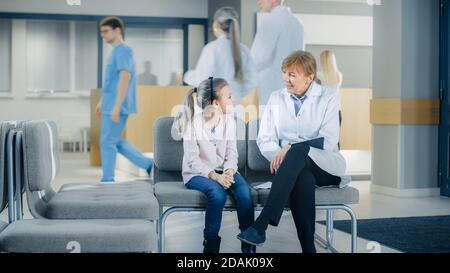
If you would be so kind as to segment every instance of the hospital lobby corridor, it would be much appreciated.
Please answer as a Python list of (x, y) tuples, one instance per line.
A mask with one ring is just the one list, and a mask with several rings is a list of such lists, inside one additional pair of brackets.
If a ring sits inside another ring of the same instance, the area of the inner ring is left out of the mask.
[[(399, 198), (370, 192), (371, 181), (361, 181), (353, 181), (351, 185), (359, 190), (360, 194), (359, 204), (351, 206), (354, 210), (359, 220), (368, 219), (416, 217), (448, 215), (450, 211), (450, 198), (440, 196), (430, 197)], [(201, 252), (202, 248), (200, 240), (202, 233), (204, 212), (182, 212), (171, 215), (167, 221), (166, 238), (166, 253), (196, 253)], [(64, 152), (61, 157), (61, 173), (54, 182), (55, 190), (67, 183), (89, 183), (98, 184), (98, 179), (101, 175), (101, 168), (90, 166), (88, 162), (89, 153), (80, 153)], [(258, 253), (297, 253), (301, 251), (297, 240), (295, 226), (289, 211), (285, 211), (280, 222), (279, 228), (268, 228), (268, 239), (264, 246), (257, 249)], [(224, 240), (220, 250), (225, 253), (240, 253), (240, 242), (234, 237), (238, 232), (236, 212), (224, 212), (221, 235)], [(350, 234), (335, 229), (334, 240), (336, 249), (341, 252), (350, 252)], [(128, 181), (141, 180), (145, 181), (149, 178), (134, 175), (117, 169), (117, 178), (120, 184)], [(369, 240), (358, 237), (358, 253), (364, 253), (378, 251)], [(396, 253), (401, 251), (381, 244), (379, 251), (383, 253)], [(317, 223), (316, 227), (317, 233), (323, 236), (325, 232), (325, 225)], [(329, 251), (316, 242), (316, 246), (319, 253), (329, 253)], [(343, 213), (336, 213), (336, 220), (343, 220), (349, 217)], [(317, 221), (324, 220), (325, 214), (319, 211), (316, 215)], [(7, 221), (7, 216), (5, 212), (0, 215), (0, 220)], [(32, 218), (27, 208), (25, 208), (25, 218)], [(365, 166), (354, 166), (355, 170), (362, 170)]]

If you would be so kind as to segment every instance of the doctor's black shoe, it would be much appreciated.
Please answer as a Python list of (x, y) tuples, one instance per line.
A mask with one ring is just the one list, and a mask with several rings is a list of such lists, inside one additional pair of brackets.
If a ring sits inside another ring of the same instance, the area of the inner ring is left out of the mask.
[(262, 245), (265, 241), (266, 240), (265, 231), (264, 231), (261, 233), (258, 232), (255, 228), (251, 227), (248, 228), (248, 229), (244, 231), (237, 235), (237, 238), (243, 242), (257, 246)]
[(256, 246), (254, 245), (243, 242), (241, 242), (241, 252), (244, 253), (256, 253)]

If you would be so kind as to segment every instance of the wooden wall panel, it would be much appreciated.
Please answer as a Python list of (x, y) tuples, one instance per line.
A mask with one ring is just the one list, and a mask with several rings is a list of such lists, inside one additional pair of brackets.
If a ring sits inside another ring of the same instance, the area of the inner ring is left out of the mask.
[(439, 111), (440, 103), (438, 99), (410, 99), (391, 98), (387, 99), (373, 99), (371, 102), (370, 113), (371, 111), (370, 120), (372, 124), (381, 125), (435, 125), (439, 124)]

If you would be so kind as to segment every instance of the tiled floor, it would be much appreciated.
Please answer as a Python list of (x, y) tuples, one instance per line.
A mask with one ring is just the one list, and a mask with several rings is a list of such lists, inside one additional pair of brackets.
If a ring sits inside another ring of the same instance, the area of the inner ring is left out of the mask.
[[(442, 197), (424, 198), (398, 198), (370, 193), (370, 181), (355, 181), (350, 184), (360, 190), (360, 203), (352, 206), (359, 219), (439, 215), (450, 215), (450, 199)], [(166, 222), (166, 252), (201, 252), (202, 232), (204, 220), (204, 214), (200, 212), (193, 212), (189, 213), (176, 213), (171, 215)], [(98, 183), (101, 175), (101, 168), (89, 166), (89, 154), (71, 153), (62, 154), (61, 173), (52, 184), (56, 190), (63, 184), (67, 183), (82, 182)], [(285, 212), (280, 223), (279, 227), (275, 228), (270, 226), (267, 233), (267, 241), (262, 247), (258, 248), (258, 252), (300, 252), (301, 250), (297, 239), (295, 227), (290, 212)], [(238, 231), (236, 212), (224, 212), (220, 236), (222, 237), (221, 252), (240, 252), (240, 242), (235, 238)], [(350, 235), (339, 231), (335, 231), (335, 246), (340, 252), (350, 252)], [(117, 180), (122, 181), (141, 179), (121, 171), (117, 171)], [(368, 241), (358, 238), (358, 252), (368, 252)], [(324, 235), (324, 226), (317, 224), (317, 234)], [(347, 219), (346, 213), (336, 213), (336, 219)], [(397, 252), (396, 250), (381, 246), (381, 252)], [(317, 216), (318, 220), (324, 219), (324, 213), (318, 211)], [(0, 215), (1, 220), (6, 221), (7, 217), (5, 212)], [(317, 245), (318, 252), (328, 252)], [(26, 219), (31, 217), (26, 209)], [(365, 168), (357, 166), (353, 169)]]

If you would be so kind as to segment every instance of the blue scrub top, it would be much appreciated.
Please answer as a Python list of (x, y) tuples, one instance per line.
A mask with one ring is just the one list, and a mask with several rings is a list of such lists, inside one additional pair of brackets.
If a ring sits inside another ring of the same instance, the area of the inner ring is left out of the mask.
[(116, 46), (111, 53), (107, 63), (105, 76), (103, 86), (103, 91), (102, 114), (111, 114), (118, 94), (119, 75), (122, 70), (128, 71), (131, 75), (128, 90), (122, 104), (120, 114), (125, 115), (136, 113), (136, 79), (135, 64), (132, 49), (123, 43)]

